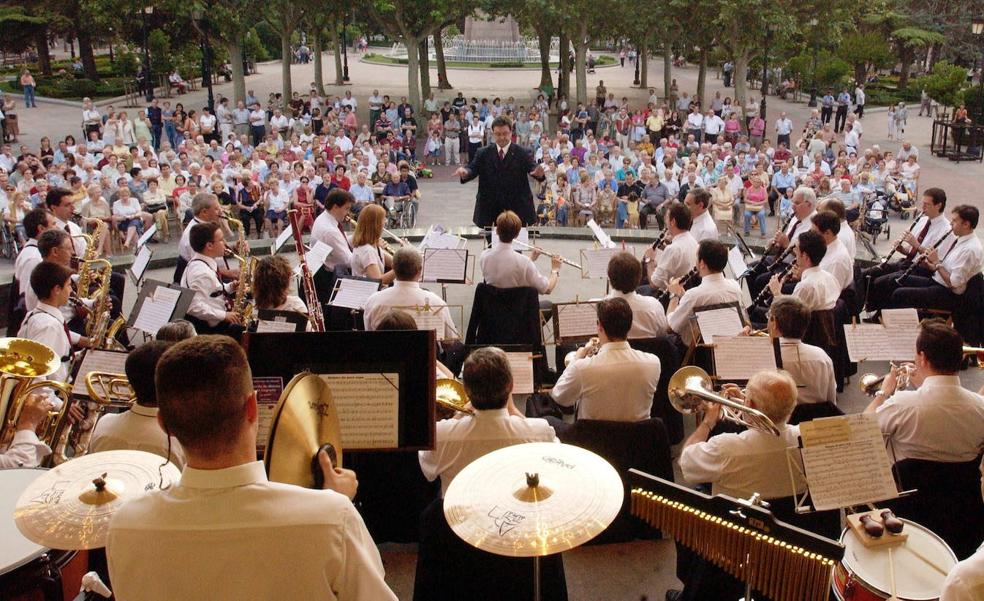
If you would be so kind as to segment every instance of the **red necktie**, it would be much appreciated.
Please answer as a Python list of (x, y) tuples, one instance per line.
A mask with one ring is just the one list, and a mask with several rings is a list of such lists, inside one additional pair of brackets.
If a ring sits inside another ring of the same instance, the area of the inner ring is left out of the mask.
[(794, 220), (794, 221), (791, 228), (790, 229), (787, 237), (791, 238), (795, 233), (797, 229), (801, 222), (798, 218)]
[(505, 154), (502, 148), (499, 148), (498, 154), (500, 161), (503, 161), (504, 159), (504, 154)]
[(350, 251), (352, 250), (352, 246), (348, 239), (343, 227), (341, 223), (339, 221), (338, 226), (343, 238), (346, 242)]
[(69, 326), (68, 326), (67, 322), (62, 322), (64, 332), (68, 341), (69, 354), (71, 354), (72, 342)]
[(927, 218), (926, 223), (920, 232), (917, 237), (917, 241), (921, 244), (927, 235), (931, 225), (931, 220)]

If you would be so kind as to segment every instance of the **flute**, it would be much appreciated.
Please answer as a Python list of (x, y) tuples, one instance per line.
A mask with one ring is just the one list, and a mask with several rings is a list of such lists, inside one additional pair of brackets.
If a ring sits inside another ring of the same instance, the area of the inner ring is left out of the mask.
[(578, 263), (569, 260), (558, 254), (552, 254), (541, 248), (518, 240), (513, 240), (513, 244), (518, 244), (530, 250), (533, 250), (545, 255), (549, 256), (552, 258), (557, 258), (564, 263), (576, 268), (582, 271), (582, 266)]
[[(382, 230), (382, 235), (390, 237), (397, 243), (401, 246), (406, 246), (406, 241), (399, 237), (395, 234), (389, 230), (384, 227)], [(357, 219), (353, 218), (352, 216), (347, 214), (344, 219), (345, 222), (350, 222), (357, 227)]]

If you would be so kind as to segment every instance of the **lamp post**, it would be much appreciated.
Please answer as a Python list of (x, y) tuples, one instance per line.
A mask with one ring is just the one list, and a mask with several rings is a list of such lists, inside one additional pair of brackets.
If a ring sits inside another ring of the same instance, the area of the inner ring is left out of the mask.
[(813, 52), (810, 98), (808, 104), (811, 108), (817, 106), (817, 97), (818, 93), (817, 82), (817, 68), (818, 58), (819, 40), (815, 33), (819, 22), (816, 17), (812, 17), (809, 22), (814, 39)]
[(202, 37), (201, 45), (202, 57), (202, 79), (207, 89), (208, 95), (207, 105), (210, 113), (214, 115), (215, 111), (215, 106), (212, 82), (211, 65), (212, 59), (210, 42), (208, 32), (208, 24), (204, 12), (196, 6), (193, 11), (192, 16), (198, 30)]
[[(979, 112), (975, 117), (975, 122), (980, 124), (982, 115), (984, 115), (984, 60), (981, 60), (978, 76), (978, 104), (977, 108)], [(972, 20), (972, 33), (981, 40), (984, 40), (984, 18), (979, 17)]]
[(342, 34), (341, 39), (343, 54), (343, 71), (342, 82), (350, 82), (347, 52), (347, 29), (345, 16), (344, 14), (341, 20), (342, 26)]
[(144, 76), (145, 98), (148, 103), (154, 99), (154, 87), (151, 72), (151, 65), (149, 51), (149, 38), (147, 22), (147, 17), (152, 15), (154, 11), (154, 6), (146, 6), (141, 11), (143, 45), (143, 64)]
[(636, 53), (635, 65), (634, 78), (633, 85), (641, 85), (640, 74), (640, 56), (638, 50)]
[(775, 27), (771, 22), (766, 26), (766, 32), (764, 49), (763, 66), (761, 89), (761, 95), (760, 114), (763, 120), (766, 119), (768, 84), (768, 66), (769, 46)]

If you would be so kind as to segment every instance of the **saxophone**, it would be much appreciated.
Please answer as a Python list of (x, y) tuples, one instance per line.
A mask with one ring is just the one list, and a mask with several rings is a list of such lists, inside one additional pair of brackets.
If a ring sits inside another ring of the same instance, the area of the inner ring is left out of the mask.
[(238, 230), (239, 237), (236, 244), (236, 251), (228, 253), (240, 263), (239, 283), (231, 305), (231, 311), (239, 315), (242, 324), (247, 327), (252, 319), (254, 305), (252, 298), (253, 275), (259, 260), (252, 256), (250, 247), (244, 236), (244, 229), (242, 221), (227, 216), (228, 223)]

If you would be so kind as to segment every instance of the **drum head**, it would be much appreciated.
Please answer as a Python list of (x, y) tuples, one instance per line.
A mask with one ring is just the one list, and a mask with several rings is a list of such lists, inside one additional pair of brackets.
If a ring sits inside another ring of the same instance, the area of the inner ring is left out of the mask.
[(23, 491), (35, 480), (48, 471), (41, 469), (0, 469), (0, 542), (0, 574), (5, 574), (31, 562), (49, 549), (30, 541), (23, 536), (16, 526), (13, 516), (17, 501)]
[[(943, 540), (929, 530), (909, 520), (903, 520), (908, 538), (904, 543), (892, 546), (897, 596), (908, 601), (931, 601), (939, 598), (946, 575), (957, 562), (956, 556)], [(846, 546), (843, 561), (846, 568), (858, 579), (888, 596), (891, 590), (888, 545), (870, 548), (864, 546), (851, 529), (845, 529), (839, 541)], [(943, 573), (928, 565), (927, 560), (933, 562)]]

